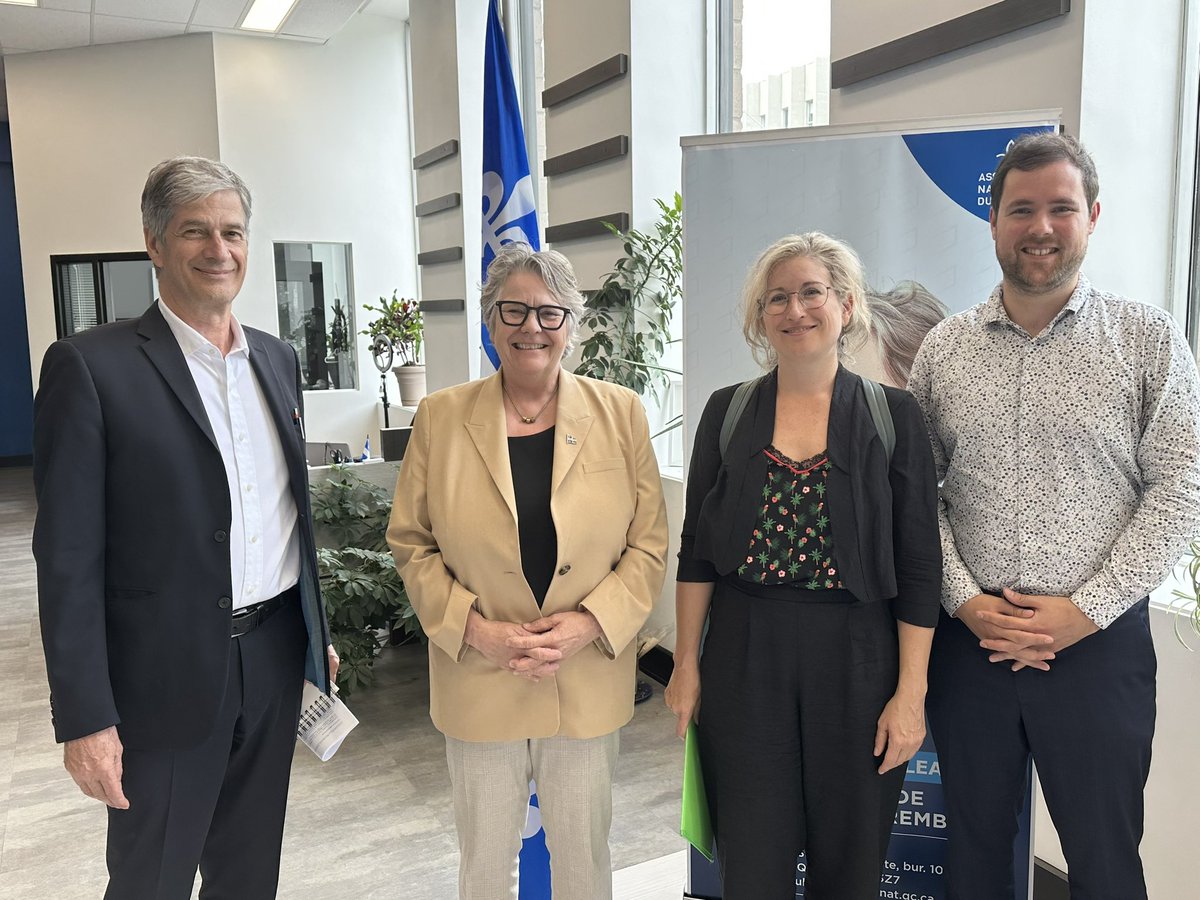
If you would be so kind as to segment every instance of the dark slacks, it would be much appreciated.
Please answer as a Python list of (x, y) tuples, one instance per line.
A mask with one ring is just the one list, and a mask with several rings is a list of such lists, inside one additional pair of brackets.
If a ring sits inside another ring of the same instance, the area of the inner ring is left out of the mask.
[(291, 602), (251, 633), (232, 640), (226, 693), (211, 735), (199, 746), (177, 751), (125, 749), (123, 756), (123, 787), (131, 807), (127, 810), (109, 809), (107, 860), (110, 878), (105, 900), (186, 900), (191, 893), (198, 867), (202, 878), (200, 896), (206, 900), (267, 900), (276, 896), (285, 808), (303, 683), (306, 631), (300, 605)]
[(872, 751), (878, 717), (894, 692), (899, 674), (896, 626), (886, 603), (857, 603), (847, 592), (838, 592), (847, 602), (800, 602), (749, 596), (721, 581), (716, 587), (701, 665), (702, 696), (699, 723), (701, 762), (713, 819), (725, 900), (794, 900), (797, 854), (807, 855), (806, 896), (810, 900), (862, 900), (878, 898), (881, 869), (904, 775), (903, 765), (881, 777)]
[(1026, 668), (1014, 674), (1009, 663), (991, 663), (972, 632), (961, 622), (942, 613), (932, 650), (927, 711), (941, 766), (948, 825), (946, 869), (949, 900), (1013, 900), (1013, 842), (1017, 829), (1017, 811), (1026, 790), (1025, 773), (1030, 753), (1067, 862), (1072, 900), (1145, 900), (1146, 890), (1138, 848), (1143, 833), (1143, 792), (1149, 770), (1155, 718), (1156, 659), (1149, 629), (1148, 600), (1142, 599), (1107, 628), (1058, 653), (1048, 673)]

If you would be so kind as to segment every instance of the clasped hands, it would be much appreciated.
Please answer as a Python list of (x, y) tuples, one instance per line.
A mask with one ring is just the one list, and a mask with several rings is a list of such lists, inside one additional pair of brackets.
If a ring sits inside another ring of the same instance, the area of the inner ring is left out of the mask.
[(1068, 597), (1023, 594), (1005, 587), (1001, 596), (980, 593), (964, 604), (956, 614), (980, 640), (980, 647), (990, 651), (989, 660), (993, 662), (1011, 662), (1013, 672), (1026, 667), (1047, 671), (1057, 652), (1100, 630)]
[(490, 621), (472, 608), (467, 621), (465, 641), (498, 667), (535, 682), (556, 673), (562, 662), (599, 637), (603, 632), (593, 613), (585, 610), (557, 613), (526, 623)]

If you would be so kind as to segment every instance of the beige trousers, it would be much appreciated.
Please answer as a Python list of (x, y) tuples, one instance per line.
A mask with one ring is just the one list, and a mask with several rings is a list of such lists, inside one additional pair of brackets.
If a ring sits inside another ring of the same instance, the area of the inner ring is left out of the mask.
[(557, 737), (506, 742), (468, 742), (446, 737), (447, 755), (460, 851), (459, 900), (518, 900), (518, 859), (528, 807), (530, 779), (535, 781), (550, 859), (553, 900), (611, 900), (611, 863), (608, 842), (611, 820), (611, 784), (619, 747), (619, 730), (590, 740)]

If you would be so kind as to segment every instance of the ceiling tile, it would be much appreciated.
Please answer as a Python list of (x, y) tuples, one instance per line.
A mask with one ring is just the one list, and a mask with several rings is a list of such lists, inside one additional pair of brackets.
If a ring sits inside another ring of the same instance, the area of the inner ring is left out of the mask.
[(298, 0), (292, 12), (285, 21), (280, 31), (283, 34), (326, 40), (336, 34), (356, 12), (361, 4), (361, 0)]
[(407, 21), (410, 17), (410, 0), (369, 0), (362, 10), (365, 13)]
[(63, 10), (79, 12), (85, 12), (90, 14), (92, 5), (92, 0), (40, 0), (40, 6), (46, 9)]
[(253, 0), (199, 0), (191, 20), (192, 30), (196, 30), (194, 26), (214, 26), (226, 28), (235, 28), (243, 12)]
[(95, 0), (94, 12), (97, 16), (102, 15), (170, 22), (188, 23), (195, 5), (194, 0)]
[(5, 47), (17, 47), (31, 51), (57, 49), (88, 45), (90, 37), (90, 17), (83, 13), (0, 4), (0, 34)]
[(94, 44), (104, 44), (158, 38), (184, 34), (185, 25), (181, 23), (161, 22), (109, 16), (95, 15), (94, 19), (93, 40)]

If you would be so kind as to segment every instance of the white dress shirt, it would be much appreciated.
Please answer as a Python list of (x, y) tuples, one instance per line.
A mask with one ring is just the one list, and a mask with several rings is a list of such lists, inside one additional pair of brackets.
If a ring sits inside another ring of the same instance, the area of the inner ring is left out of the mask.
[(300, 569), (296, 506), (291, 494), (289, 477), (278, 432), (272, 421), (266, 399), (249, 361), (250, 349), (240, 323), (232, 319), (234, 344), (225, 358), (210, 341), (186, 323), (160, 300), (158, 306), (180, 346), (203, 404), (227, 473), (231, 510), (229, 537), (234, 610), (269, 599), (298, 583)]
[(1096, 289), (1082, 274), (1069, 301), (1042, 333), (1033, 337), (1008, 317), (998, 287), (986, 302), (940, 323), (926, 338), (915, 360), (908, 387), (925, 411), (942, 488), (940, 510), (944, 560), (943, 605), (950, 614), (980, 591), (1010, 587), (1025, 593), (1067, 596), (1101, 629), (1161, 583), (1200, 528), (1200, 383), (1195, 360), (1178, 326), (1165, 311)]

